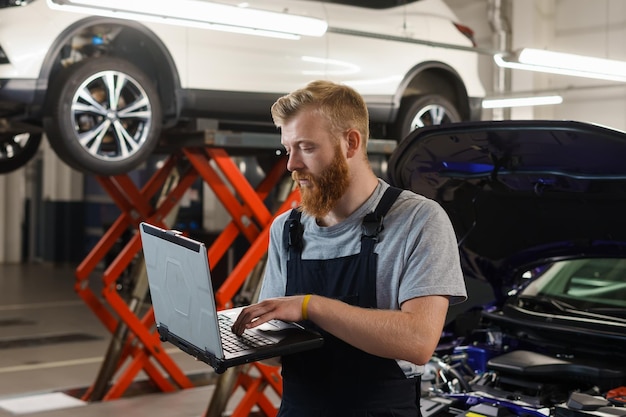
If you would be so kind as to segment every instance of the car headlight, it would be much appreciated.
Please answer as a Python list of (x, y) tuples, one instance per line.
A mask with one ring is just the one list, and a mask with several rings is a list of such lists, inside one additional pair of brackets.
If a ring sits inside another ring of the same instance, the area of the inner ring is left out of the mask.
[(25, 6), (31, 3), (36, 0), (0, 0), (0, 8), (4, 8), (20, 6)]

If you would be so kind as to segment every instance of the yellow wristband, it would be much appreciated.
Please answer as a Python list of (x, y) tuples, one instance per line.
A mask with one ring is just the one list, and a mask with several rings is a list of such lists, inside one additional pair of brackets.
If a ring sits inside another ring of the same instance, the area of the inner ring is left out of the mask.
[(307, 307), (311, 297), (311, 294), (308, 294), (304, 297), (301, 308), (302, 314), (302, 319), (304, 320), (308, 320), (308, 312)]

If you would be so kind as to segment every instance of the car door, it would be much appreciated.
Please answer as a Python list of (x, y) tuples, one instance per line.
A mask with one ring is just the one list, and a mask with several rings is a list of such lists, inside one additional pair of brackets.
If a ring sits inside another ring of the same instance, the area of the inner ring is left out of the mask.
[[(181, 77), (185, 88), (220, 91), (285, 93), (302, 86), (312, 79), (322, 77), (324, 68), (323, 60), (326, 56), (326, 36), (301, 36), (297, 39), (284, 39), (262, 35), (260, 30), (254, 29), (246, 33), (231, 32), (223, 30), (210, 30), (199, 28), (188, 28), (188, 65)], [(325, 22), (326, 18), (322, 5), (319, 1), (252, 0), (245, 3), (229, 0), (219, 4), (238, 8), (242, 11), (260, 11), (264, 14), (250, 22), (250, 26), (265, 23), (265, 19), (282, 19), (291, 16), (304, 16)], [(237, 30), (241, 27), (231, 28)]]
[[(376, 6), (381, 3), (352, 5), (353, 1), (341, 1), (336, 4), (330, 3), (326, 5), (329, 22), (329, 63), (328, 76), (333, 80), (349, 84), (365, 95), (383, 95), (388, 98), (395, 93), (399, 85), (408, 72), (418, 64), (429, 58), (429, 46), (408, 42), (413, 39), (429, 39), (429, 17), (416, 12), (414, 4), (381, 8)], [(397, 4), (389, 0), (388, 4)], [(400, 39), (408, 41), (403, 43)]]

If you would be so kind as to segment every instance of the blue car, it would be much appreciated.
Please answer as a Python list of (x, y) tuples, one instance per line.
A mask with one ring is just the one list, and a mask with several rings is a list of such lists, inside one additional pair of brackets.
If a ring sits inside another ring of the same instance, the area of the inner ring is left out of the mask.
[(626, 211), (626, 134), (609, 128), (573, 121), (521, 121), (460, 122), (420, 129), (400, 143), (389, 160), (389, 180), (394, 185), (407, 188), (438, 201), (449, 214), (457, 234), (462, 264), (470, 296), (464, 310), (450, 317), (439, 346), (422, 379), (423, 415), (534, 416), (582, 417), (587, 416), (626, 415)]

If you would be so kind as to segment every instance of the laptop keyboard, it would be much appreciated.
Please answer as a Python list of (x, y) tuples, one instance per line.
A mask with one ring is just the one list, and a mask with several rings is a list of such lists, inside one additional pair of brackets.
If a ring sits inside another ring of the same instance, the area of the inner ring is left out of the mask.
[(253, 348), (270, 345), (275, 343), (275, 341), (247, 330), (240, 336), (233, 333), (231, 329), (233, 322), (231, 318), (225, 315), (218, 314), (218, 320), (222, 342), (222, 346), (225, 351), (232, 353)]

